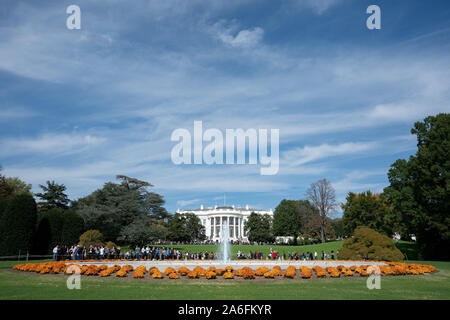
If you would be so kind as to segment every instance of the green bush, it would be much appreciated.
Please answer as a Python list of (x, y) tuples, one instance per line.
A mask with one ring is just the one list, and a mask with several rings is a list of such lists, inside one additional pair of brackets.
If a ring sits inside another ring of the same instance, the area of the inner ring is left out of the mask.
[(98, 245), (103, 245), (102, 241), (103, 237), (102, 233), (98, 230), (88, 230), (82, 234), (79, 239), (79, 244), (83, 246)]
[(396, 247), (392, 239), (369, 228), (357, 228), (353, 237), (346, 240), (339, 252), (338, 259), (343, 260), (361, 260), (365, 255), (369, 260), (392, 261), (400, 261), (404, 259), (404, 257), (400, 250)]
[(105, 245), (108, 249), (112, 249), (113, 247), (117, 247), (117, 246), (114, 242), (110, 241), (108, 241)]

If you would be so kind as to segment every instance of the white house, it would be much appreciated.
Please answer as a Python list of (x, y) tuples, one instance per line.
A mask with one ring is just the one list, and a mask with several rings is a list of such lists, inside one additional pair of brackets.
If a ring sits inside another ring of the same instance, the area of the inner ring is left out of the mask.
[(182, 214), (193, 213), (199, 217), (203, 226), (204, 226), (207, 239), (215, 241), (220, 239), (221, 229), (226, 220), (227, 221), (230, 229), (229, 235), (231, 240), (236, 241), (248, 241), (244, 229), (244, 225), (251, 213), (253, 212), (257, 214), (267, 214), (273, 217), (273, 213), (272, 209), (268, 210), (259, 210), (251, 208), (247, 205), (244, 208), (232, 206), (225, 206), (205, 207), (201, 204), (200, 208), (192, 210), (182, 210), (178, 209), (177, 212)]

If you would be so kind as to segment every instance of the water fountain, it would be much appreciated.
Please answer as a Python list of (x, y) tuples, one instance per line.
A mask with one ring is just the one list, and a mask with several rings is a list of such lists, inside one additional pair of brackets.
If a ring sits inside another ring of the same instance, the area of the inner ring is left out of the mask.
[[(229, 265), (236, 269), (246, 266), (255, 269), (259, 267), (264, 266), (271, 268), (276, 265), (280, 266), (284, 271), (288, 266), (292, 265), (297, 268), (302, 265), (310, 267), (317, 265), (323, 267), (342, 265), (349, 267), (356, 263), (353, 261), (344, 261), (310, 260), (306, 261), (300, 260), (281, 260), (281, 257), (277, 260), (231, 260), (230, 228), (227, 220), (224, 220), (222, 226), (220, 233), (220, 243), (218, 259), (216, 260), (172, 260), (148, 261), (103, 261), (100, 263), (109, 266), (117, 264), (120, 265), (130, 264), (135, 268), (138, 266), (143, 265), (149, 268), (154, 266), (163, 270), (168, 267), (172, 267), (176, 269), (182, 266), (192, 269), (198, 266), (200, 266), (206, 269), (212, 266), (219, 268), (224, 268)], [(384, 265), (384, 262), (376, 262), (362, 261), (357, 263), (360, 265)], [(100, 264), (96, 261), (82, 262), (87, 265), (92, 264)]]
[(225, 220), (222, 225), (221, 231), (220, 234), (220, 246), (219, 257), (224, 264), (230, 261), (231, 254), (230, 247), (230, 239), (229, 235), (230, 231), (229, 229), (228, 220)]

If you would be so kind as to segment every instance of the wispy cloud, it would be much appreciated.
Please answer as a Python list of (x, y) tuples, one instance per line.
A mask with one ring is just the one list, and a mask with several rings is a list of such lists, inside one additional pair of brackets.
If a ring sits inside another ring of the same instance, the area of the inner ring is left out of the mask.
[(17, 120), (34, 117), (38, 115), (39, 113), (35, 111), (22, 107), (12, 107), (4, 106), (0, 108), (0, 122), (4, 122), (8, 121)]
[(106, 141), (106, 138), (87, 135), (52, 134), (45, 134), (37, 138), (7, 138), (0, 141), (0, 147), (3, 156), (10, 156), (24, 154), (28, 154), (43, 153), (49, 155), (56, 155), (80, 153), (86, 151), (86, 148), (91, 148), (97, 146)]
[(349, 142), (336, 145), (323, 144), (318, 146), (307, 146), (287, 151), (283, 153), (284, 161), (290, 164), (295, 166), (304, 164), (310, 162), (321, 159), (344, 155), (348, 155), (365, 152), (377, 146), (376, 142), (361, 143), (359, 142)]
[(191, 200), (179, 200), (177, 201), (177, 205), (181, 207), (185, 207), (199, 202), (202, 200), (198, 199), (193, 199)]

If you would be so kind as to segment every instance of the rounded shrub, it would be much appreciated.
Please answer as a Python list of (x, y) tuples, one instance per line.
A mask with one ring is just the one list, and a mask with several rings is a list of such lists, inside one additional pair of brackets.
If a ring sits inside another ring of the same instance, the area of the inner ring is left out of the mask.
[(400, 261), (404, 259), (404, 257), (400, 250), (396, 247), (392, 239), (373, 230), (372, 229), (363, 227), (356, 230), (354, 236), (346, 240), (339, 252), (338, 259), (343, 260), (361, 260), (365, 257), (370, 260), (389, 261)]

